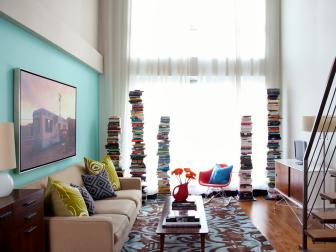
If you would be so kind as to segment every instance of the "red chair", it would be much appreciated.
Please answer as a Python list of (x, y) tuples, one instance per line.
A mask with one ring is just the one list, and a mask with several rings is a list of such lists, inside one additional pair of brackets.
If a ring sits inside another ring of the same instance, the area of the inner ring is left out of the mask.
[[(206, 204), (210, 202), (213, 198), (217, 196), (225, 198), (224, 199), (225, 206), (226, 204), (227, 206), (230, 202), (232, 198), (233, 197), (229, 197), (227, 201), (226, 197), (227, 198), (225, 191), (225, 188), (229, 186), (231, 181), (232, 176), (232, 172), (231, 171), (230, 176), (228, 182), (224, 184), (210, 184), (209, 181), (210, 180), (213, 169), (213, 168), (207, 171), (201, 171), (199, 174), (199, 183), (200, 185), (208, 187), (207, 193), (206, 194), (206, 198), (208, 198), (208, 200), (204, 203)], [(214, 190), (215, 192), (209, 199), (209, 193), (210, 190)], [(226, 164), (221, 164), (219, 165), (223, 168), (227, 166)]]

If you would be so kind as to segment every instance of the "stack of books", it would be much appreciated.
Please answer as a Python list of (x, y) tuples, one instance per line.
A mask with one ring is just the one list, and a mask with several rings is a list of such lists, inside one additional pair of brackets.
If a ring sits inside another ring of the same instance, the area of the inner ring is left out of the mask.
[(108, 126), (108, 130), (107, 144), (105, 145), (106, 151), (107, 149), (107, 154), (111, 159), (116, 169), (118, 176), (122, 178), (124, 170), (120, 167), (120, 158), (121, 160), (120, 151), (120, 145), (119, 140), (121, 132), (120, 122), (120, 118), (117, 116), (111, 116), (109, 119)]
[(172, 210), (196, 210), (197, 206), (195, 202), (193, 201), (185, 201), (179, 202), (173, 201), (172, 204)]
[(197, 211), (191, 210), (171, 210), (169, 214), (165, 219), (162, 226), (167, 228), (174, 227), (192, 227), (199, 228), (201, 227), (199, 215), (198, 215)]
[[(132, 106), (131, 113), (132, 133), (133, 134), (132, 139), (133, 144), (132, 149), (131, 156), (130, 154), (131, 159), (130, 174), (134, 177), (140, 177), (143, 182), (146, 180), (146, 166), (144, 162), (144, 158), (146, 157), (145, 152), (145, 144), (143, 139), (144, 133), (143, 128), (144, 130), (144, 116), (142, 98), (141, 98), (143, 91), (138, 90), (134, 90), (129, 92), (129, 101)], [(147, 197), (145, 188), (145, 184), (144, 182), (143, 188), (143, 199)]]
[(268, 109), (268, 141), (267, 148), (268, 146), (267, 159), (267, 166), (266, 168), (267, 172), (267, 176), (269, 180), (268, 185), (268, 194), (266, 198), (271, 199), (277, 199), (279, 196), (278, 192), (275, 189), (275, 159), (280, 159), (281, 157), (280, 143), (281, 139), (280, 130), (281, 119), (280, 114), (280, 102), (279, 98), (280, 94), (280, 89), (274, 88), (270, 89), (267, 89), (268, 101), (267, 107)]
[(158, 143), (158, 151), (157, 155), (159, 156), (158, 161), (157, 175), (158, 177), (158, 193), (161, 194), (170, 194), (170, 190), (169, 175), (168, 175), (170, 159), (169, 149), (169, 145), (170, 141), (168, 136), (170, 131), (170, 117), (168, 116), (162, 116), (160, 120), (159, 128), (157, 137)]
[(239, 200), (254, 200), (253, 193), (253, 189), (251, 183), (252, 183), (251, 178), (251, 172), (253, 168), (252, 163), (251, 154), (252, 156), (252, 125), (251, 116), (247, 115), (242, 117), (241, 122), (241, 130), (240, 134), (241, 138), (241, 145), (240, 170), (239, 174), (240, 178), (239, 193)]
[(201, 227), (199, 215), (197, 211), (197, 206), (195, 201), (191, 200), (187, 201), (180, 202), (172, 201), (172, 206), (169, 213), (165, 219), (164, 220), (162, 226), (167, 228), (174, 227), (190, 227), (199, 228)]

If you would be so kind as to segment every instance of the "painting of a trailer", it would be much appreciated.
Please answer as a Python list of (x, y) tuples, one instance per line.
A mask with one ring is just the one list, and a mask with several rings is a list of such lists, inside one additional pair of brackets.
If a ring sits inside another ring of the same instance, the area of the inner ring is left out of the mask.
[(15, 98), (16, 102), (15, 117), (15, 123), (17, 135), (18, 167), (18, 172), (23, 172), (74, 156), (76, 155), (76, 87), (38, 75), (21, 69), (15, 69)]

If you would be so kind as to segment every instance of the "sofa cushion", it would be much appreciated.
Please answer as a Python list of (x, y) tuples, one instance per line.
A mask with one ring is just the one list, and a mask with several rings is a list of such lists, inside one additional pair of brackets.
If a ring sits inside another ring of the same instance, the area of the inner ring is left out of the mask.
[(131, 227), (130, 228), (130, 223), (127, 216), (123, 215), (115, 214), (97, 214), (93, 216), (92, 215), (93, 219), (95, 216), (104, 216), (109, 217), (113, 220), (112, 221), (114, 236), (114, 243), (116, 243), (120, 240), (124, 240), (122, 242), (128, 237), (128, 233)]
[(126, 199), (134, 201), (134, 204), (135, 202), (137, 208), (139, 208), (141, 207), (142, 199), (142, 192), (139, 190), (120, 190), (115, 192), (117, 196), (116, 198), (119, 199)]
[(135, 202), (130, 200), (124, 199), (107, 199), (103, 200), (99, 200), (95, 201), (95, 204), (96, 214), (119, 214), (127, 216), (129, 220), (133, 219), (136, 214), (136, 206)]
[(115, 196), (115, 193), (109, 181), (107, 173), (104, 169), (103, 171), (96, 175), (89, 175), (83, 174), (82, 176), (84, 184), (84, 185), (88, 191), (95, 200), (99, 200)]

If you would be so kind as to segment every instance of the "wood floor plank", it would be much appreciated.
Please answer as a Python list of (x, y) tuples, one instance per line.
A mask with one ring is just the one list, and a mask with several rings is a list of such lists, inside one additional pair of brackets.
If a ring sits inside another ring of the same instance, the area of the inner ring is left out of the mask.
[[(239, 202), (242, 208), (250, 218), (253, 223), (269, 241), (273, 246), (277, 252), (292, 252), (300, 251), (299, 246), (301, 243), (301, 225), (295, 216), (287, 206), (277, 205), (275, 206), (275, 201), (266, 200), (262, 197), (257, 197), (257, 201), (249, 202)], [(332, 243), (325, 243), (313, 244), (309, 239), (309, 249), (315, 249), (315, 251), (320, 251), (318, 249), (329, 251), (336, 251), (336, 244)], [(321, 228), (320, 224), (316, 222), (311, 224), (310, 228)], [(294, 210), (300, 215), (301, 211), (299, 208)]]

